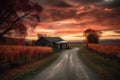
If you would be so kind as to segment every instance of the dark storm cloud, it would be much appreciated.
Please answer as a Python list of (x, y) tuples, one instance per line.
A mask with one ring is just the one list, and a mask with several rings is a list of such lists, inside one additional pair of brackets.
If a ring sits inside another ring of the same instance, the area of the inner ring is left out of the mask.
[[(61, 22), (62, 26), (73, 27), (77, 26), (86, 28), (86, 25), (89, 29), (89, 27), (94, 26), (94, 25), (99, 27), (100, 25), (101, 27), (101, 29), (119, 29), (120, 25), (119, 23), (120, 17), (120, 12), (118, 8), (119, 8), (120, 0), (38, 0), (38, 2), (45, 6), (50, 6), (48, 7), (44, 7), (44, 11), (41, 16), (41, 21), (46, 22), (50, 21), (48, 22), (64, 21), (66, 19), (72, 19), (77, 21), (77, 23), (70, 23), (66, 24), (62, 23)], [(79, 5), (77, 6), (70, 6), (74, 4), (75, 5), (77, 3), (79, 3)], [(52, 25), (54, 25), (53, 23)]]
[(95, 4), (96, 5), (102, 7), (104, 7), (105, 9), (105, 7), (114, 9), (115, 10), (120, 10), (120, 0), (100, 0), (102, 1)]
[(90, 3), (101, 2), (103, 0), (75, 0), (73, 1), (79, 2)]
[(120, 0), (113, 0), (115, 1), (107, 6), (114, 8), (118, 8), (119, 7), (120, 9)]
[(57, 21), (67, 19), (73, 17), (75, 14), (76, 16), (76, 10), (70, 9), (61, 9), (63, 10), (59, 9), (50, 9), (46, 10), (46, 11), (42, 13), (42, 17), (44, 18), (44, 21), (49, 21), (49, 20), (53, 21)]
[(109, 29), (119, 29), (120, 27), (120, 23), (119, 22), (120, 18), (120, 14), (115, 12), (107, 12), (101, 11), (98, 11), (94, 12), (90, 12), (83, 15), (84, 14), (79, 14), (78, 18), (76, 15), (75, 19), (79, 21), (86, 20), (82, 23), (84, 23), (84, 25), (98, 25), (102, 27), (100, 28), (105, 27), (109, 27)]
[(52, 5), (50, 6), (64, 7), (70, 7), (72, 6), (68, 3), (70, 2), (73, 3), (71, 2), (75, 3), (73, 2), (80, 3), (89, 4), (100, 5), (102, 7), (107, 7), (116, 8), (120, 8), (120, 0), (32, 0), (32, 1), (42, 4), (40, 5), (48, 6)]
[(35, 0), (37, 1), (32, 0), (32, 1), (37, 2), (42, 5), (44, 6), (48, 6), (59, 7), (71, 7), (73, 6), (67, 3), (63, 0)]
[(52, 3), (52, 6), (61, 7), (73, 7), (71, 5), (66, 3), (63, 1), (60, 1)]
[[(120, 8), (120, 0), (75, 0), (74, 1), (86, 4), (90, 4), (99, 5), (102, 7), (106, 7), (115, 8)], [(74, 0), (72, 0), (70, 0), (72, 1)]]

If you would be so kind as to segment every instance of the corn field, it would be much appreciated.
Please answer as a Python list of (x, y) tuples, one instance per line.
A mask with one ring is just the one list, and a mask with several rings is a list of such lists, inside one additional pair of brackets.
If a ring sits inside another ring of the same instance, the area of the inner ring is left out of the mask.
[(88, 48), (96, 52), (98, 52), (98, 54), (103, 55), (105, 57), (113, 58), (120, 59), (120, 45), (116, 45), (104, 44), (88, 44)]
[(53, 48), (47, 47), (37, 47), (27, 46), (29, 47), (23, 46), (0, 46), (0, 72), (2, 72), (8, 69), (10, 69), (16, 67), (17, 67), (30, 63), (30, 62), (39, 60), (44, 57), (51, 55), (53, 50), (51, 49)]

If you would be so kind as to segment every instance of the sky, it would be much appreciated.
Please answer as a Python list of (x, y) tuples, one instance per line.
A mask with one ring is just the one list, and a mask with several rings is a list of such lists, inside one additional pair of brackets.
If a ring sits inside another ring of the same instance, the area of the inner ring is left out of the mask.
[(51, 37), (54, 36), (54, 37), (59, 36), (66, 40), (84, 40), (83, 33), (85, 30), (90, 28), (91, 29), (98, 30), (102, 31), (102, 34), (101, 39), (120, 39), (120, 0), (32, 0), (33, 2), (38, 3), (43, 7), (43, 12), (39, 15), (41, 16), (40, 20), (41, 20), (37, 25), (35, 29), (29, 29), (28, 32), (28, 39), (37, 39), (37, 34), (46, 34)]

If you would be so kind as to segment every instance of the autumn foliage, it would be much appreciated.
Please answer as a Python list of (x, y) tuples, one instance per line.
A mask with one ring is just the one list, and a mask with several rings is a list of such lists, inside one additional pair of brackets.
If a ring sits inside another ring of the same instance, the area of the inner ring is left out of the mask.
[(89, 48), (97, 52), (101, 55), (105, 56), (106, 57), (113, 58), (120, 59), (120, 45), (116, 45), (102, 44), (88, 44), (88, 48)]
[(30, 47), (22, 46), (0, 46), (0, 72), (2, 72), (8, 69), (15, 68), (13, 67), (18, 67), (29, 63), (33, 61), (36, 61), (44, 57), (51, 55), (53, 50), (51, 49), (53, 48), (47, 47), (32, 47), (28, 46)]

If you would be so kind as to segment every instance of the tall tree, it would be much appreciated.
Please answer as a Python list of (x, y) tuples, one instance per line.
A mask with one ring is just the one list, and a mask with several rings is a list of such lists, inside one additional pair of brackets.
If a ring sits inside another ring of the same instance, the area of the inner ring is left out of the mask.
[(41, 37), (48, 37), (48, 35), (46, 34), (38, 33), (37, 35), (39, 40)]
[(101, 31), (97, 31), (92, 29), (88, 29), (84, 31), (84, 35), (86, 38), (86, 43), (88, 44), (89, 43), (93, 43), (98, 44), (99, 42), (100, 35), (102, 34)]
[[(43, 8), (39, 5), (31, 2), (30, 0), (23, 0), (25, 1), (21, 0), (0, 0), (0, 37), (4, 36), (5, 34), (9, 34), (10, 36), (10, 33), (15, 33), (20, 34), (25, 36), (26, 34), (26, 30), (27, 30), (25, 25), (24, 22), (27, 21), (25, 22), (30, 22), (30, 20), (35, 20), (36, 18), (36, 21), (32, 21), (36, 23), (36, 22), (41, 20), (39, 20), (40, 18), (39, 13), (41, 12)], [(22, 19), (25, 17), (26, 17), (26, 19)], [(34, 24), (30, 24), (32, 25)], [(34, 26), (30, 26), (32, 27)]]

